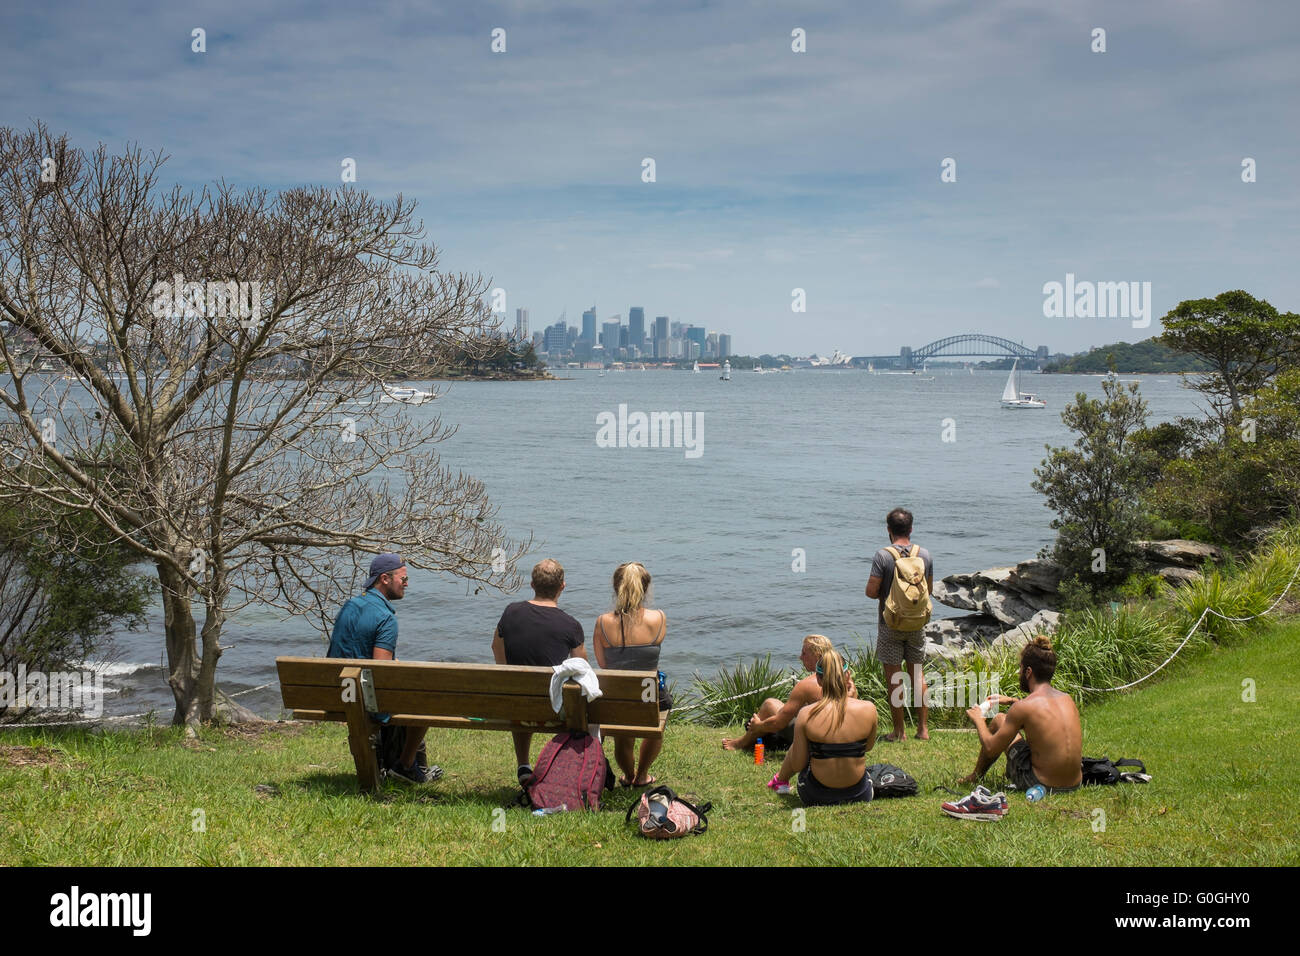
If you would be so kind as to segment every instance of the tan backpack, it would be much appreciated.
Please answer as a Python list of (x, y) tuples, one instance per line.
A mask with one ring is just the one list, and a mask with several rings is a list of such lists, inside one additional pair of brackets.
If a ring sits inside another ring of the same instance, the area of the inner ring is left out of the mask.
[(925, 572), (924, 560), (919, 556), (920, 546), (913, 544), (905, 557), (892, 545), (885, 549), (894, 557), (895, 567), (890, 589), (884, 604), (883, 615), (885, 624), (893, 630), (910, 632), (921, 630), (930, 620), (932, 608)]

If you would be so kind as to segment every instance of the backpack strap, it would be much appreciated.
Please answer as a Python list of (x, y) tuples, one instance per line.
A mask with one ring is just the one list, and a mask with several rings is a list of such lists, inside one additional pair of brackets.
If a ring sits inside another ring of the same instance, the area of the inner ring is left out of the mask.
[(896, 563), (902, 556), (898, 549), (892, 545), (891, 545), (883, 549), (892, 555)]
[(1146, 769), (1144, 764), (1140, 759), (1132, 758), (1125, 758), (1113, 761), (1113, 766), (1118, 767), (1137, 767), (1140, 773), (1146, 773)]
[(909, 553), (908, 557), (917, 557), (919, 554), (920, 546), (912, 543)]

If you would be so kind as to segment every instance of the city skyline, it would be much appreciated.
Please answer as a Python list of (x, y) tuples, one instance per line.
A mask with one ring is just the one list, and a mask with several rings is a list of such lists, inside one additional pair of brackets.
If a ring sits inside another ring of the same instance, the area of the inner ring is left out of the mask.
[[(8, 95), (4, 124), (21, 128), (38, 118), (83, 149), (132, 145), (169, 154), (161, 179), (195, 191), (220, 180), (243, 187), (341, 186), (341, 166), (352, 160), (356, 185), (380, 198), (415, 199), (444, 270), (480, 273), (504, 293), (503, 322), (526, 302), (536, 322), (574, 308), (574, 288), (586, 302), (621, 301), (632, 288), (650, 313), (733, 332), (752, 353), (871, 353), (925, 328), (927, 339), (977, 330), (1067, 351), (1160, 333), (1160, 318), (1180, 301), (1242, 288), (1287, 312), (1300, 308), (1300, 272), (1294, 269), (1300, 132), (1291, 120), (1299, 70), (1300, 9), (1264, 1), (1243, 16), (1235, 6), (1164, 1), (1050, 6), (995, 0), (971, 8), (943, 2), (868, 10), (815, 2), (796, 11), (672, 0), (613, 8), (581, 1), (553, 11), (497, 2), (425, 10), (393, 4), (382, 18), (335, 1), (313, 9), (308, 43), (299, 11), (234, 0), (211, 14), (169, 7), (135, 23), (127, 42), (115, 10), (86, 2), (0, 11), (0, 27), (14, 42), (0, 70)], [(1045, 287), (1072, 275), (1089, 282), (1149, 282), (1150, 327), (1137, 330), (1126, 317), (1048, 316)], [(357, 49), (385, 49), (382, 62), (349, 55)], [(195, 28), (207, 31), (204, 52), (191, 49)], [(797, 289), (806, 312), (791, 311)]]

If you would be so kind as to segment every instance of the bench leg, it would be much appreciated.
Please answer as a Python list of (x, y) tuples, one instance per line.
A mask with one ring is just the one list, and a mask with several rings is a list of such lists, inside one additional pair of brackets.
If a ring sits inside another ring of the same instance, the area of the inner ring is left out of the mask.
[[(377, 755), (371, 743), (371, 735), (374, 724), (369, 717), (361, 700), (355, 699), (344, 703), (349, 733), (349, 743), (357, 772), (359, 787), (362, 792), (374, 792), (380, 789), (380, 769)], [(350, 676), (355, 680), (359, 680), (360, 668), (348, 668), (341, 672), (341, 678), (345, 680)]]

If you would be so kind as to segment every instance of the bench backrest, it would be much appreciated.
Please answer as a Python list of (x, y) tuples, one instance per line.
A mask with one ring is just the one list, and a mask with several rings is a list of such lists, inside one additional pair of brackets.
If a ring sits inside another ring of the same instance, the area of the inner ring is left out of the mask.
[[(553, 671), (549, 667), (291, 657), (279, 657), (276, 662), (285, 706), (311, 719), (346, 720), (342, 671), (360, 667), (370, 673), (378, 711), (391, 713), (399, 724), (406, 718), (439, 718), (439, 725), (473, 727), (478, 723), (523, 722), (585, 730), (587, 723), (659, 728), (657, 675), (653, 672), (595, 670), (604, 696), (588, 702), (572, 681), (565, 687), (565, 720), (557, 716), (550, 703), (550, 688)], [(361, 700), (361, 687), (352, 687), (354, 699)]]

